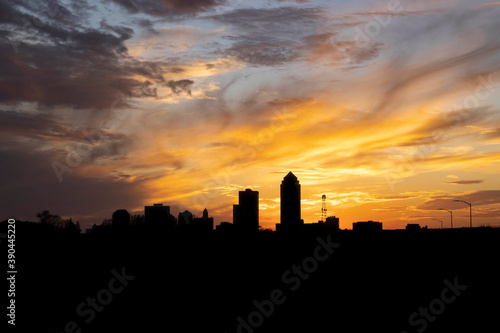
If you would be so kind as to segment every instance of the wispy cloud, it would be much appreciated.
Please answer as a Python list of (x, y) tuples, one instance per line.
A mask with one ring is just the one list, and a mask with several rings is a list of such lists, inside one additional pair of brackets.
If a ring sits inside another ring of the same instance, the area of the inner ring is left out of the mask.
[(445, 184), (464, 185), (479, 184), (485, 182), (483, 181), (485, 180), (460, 180), (462, 181), (448, 182), (443, 183)]
[(469, 202), (475, 206), (498, 204), (500, 203), (500, 190), (486, 190), (484, 191), (474, 191), (466, 193), (458, 193), (455, 195), (446, 195), (433, 198), (430, 199), (418, 206), (418, 209), (427, 210), (436, 210), (440, 208), (459, 209), (469, 207), (464, 207), (464, 204), (457, 202), (452, 201), (455, 200), (463, 200)]

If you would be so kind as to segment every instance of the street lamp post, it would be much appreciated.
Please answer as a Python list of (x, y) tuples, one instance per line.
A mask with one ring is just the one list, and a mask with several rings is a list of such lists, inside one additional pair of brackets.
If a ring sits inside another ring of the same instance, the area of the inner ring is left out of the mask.
[(470, 208), (470, 228), (472, 228), (472, 207), (471, 203), (467, 202), (463, 200), (452, 200), (455, 202), (462, 202), (468, 204)]
[(441, 223), (441, 229), (443, 229), (443, 221), (438, 219), (432, 219), (438, 221)]
[(452, 211), (447, 209), (441, 208), (438, 209), (440, 210), (444, 210), (448, 211), (451, 215), (450, 216), (451, 230), (453, 227), (452, 212)]

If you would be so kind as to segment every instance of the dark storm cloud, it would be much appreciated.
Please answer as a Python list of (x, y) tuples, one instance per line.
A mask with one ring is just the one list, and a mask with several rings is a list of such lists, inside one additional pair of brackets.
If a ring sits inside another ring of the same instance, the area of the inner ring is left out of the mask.
[(309, 8), (282, 7), (284, 8), (260, 9), (238, 9), (222, 15), (211, 17), (223, 24), (231, 26), (229, 34), (224, 38), (234, 43), (228, 48), (224, 49), (224, 53), (252, 65), (273, 66), (296, 60), (301, 55), (300, 44), (300, 37), (308, 32), (316, 31), (319, 17), (320, 10)]
[[(75, 23), (76, 16), (72, 12), (62, 5), (57, 0), (37, 1), (19, 1), (5, 0), (4, 5), (11, 8), (10, 10), (3, 6), (1, 7), (2, 11), (7, 10), (12, 20), (21, 19), (26, 18), (38, 27), (45, 25), (48, 20), (58, 21), (60, 23)], [(81, 1), (80, 8), (86, 1)], [(77, 9), (80, 7), (74, 7)], [(18, 11), (17, 9), (23, 9)], [(9, 11), (13, 9), (13, 12)]]
[(263, 9), (247, 8), (237, 9), (221, 15), (213, 16), (212, 18), (224, 24), (230, 25), (239, 32), (247, 32), (251, 34), (267, 35), (272, 34), (291, 36), (298, 34), (300, 36), (304, 34), (304, 31), (310, 31), (318, 29), (318, 19), (320, 19), (321, 10), (316, 8), (282, 7), (278, 8), (271, 8)]
[(128, 178), (126, 179), (133, 177), (131, 175), (119, 174), (121, 175), (117, 175), (122, 178)]
[(43, 130), (42, 134), (48, 131), (57, 131), (62, 129), (53, 116), (41, 114), (24, 114), (14, 111), (0, 110), (0, 133), (4, 134), (10, 132), (15, 133), (24, 132), (24, 133), (32, 131), (39, 133)]
[(385, 45), (383, 43), (372, 41), (366, 44), (365, 42), (361, 48), (358, 41), (338, 39), (337, 33), (328, 32), (310, 35), (303, 38), (302, 49), (307, 59), (312, 61), (320, 59), (323, 59), (333, 63), (347, 62), (348, 64), (355, 65), (363, 63), (377, 58)]
[[(8, 152), (24, 151), (25, 147), (19, 147), (19, 142), (26, 142), (28, 138), (31, 145), (46, 146), (60, 146), (60, 148), (52, 149), (54, 160), (64, 162), (67, 156), (82, 149), (85, 153), (79, 153), (84, 162), (95, 162), (99, 159), (108, 158), (114, 158), (126, 156), (130, 149), (131, 142), (127, 136), (119, 133), (113, 133), (103, 130), (87, 129), (83, 130), (73, 128), (54, 116), (49, 114), (25, 114), (17, 112), (0, 110), (0, 139), (3, 141), (2, 148)], [(36, 147), (30, 145), (30, 148), (36, 150)]]
[[(2, 197), (2, 207), (9, 207), (9, 216), (34, 220), (36, 213), (46, 209), (59, 215), (77, 217), (78, 215), (107, 217), (111, 215), (114, 210), (122, 208), (129, 209), (138, 205), (140, 198), (146, 196), (143, 180), (137, 178), (134, 182), (120, 181), (115, 181), (113, 177), (104, 178), (80, 177), (74, 172), (65, 174), (64, 181), (59, 183), (51, 166), (51, 162), (61, 160), (56, 151), (42, 152), (35, 152), (32, 148), (25, 146), (26, 150), (20, 151), (0, 151), (0, 181), (5, 191), (10, 194)], [(4, 215), (2, 219), (8, 217)]]
[(12, 22), (14, 21), (17, 14), (16, 10), (13, 9), (11, 5), (6, 2), (0, 2), (0, 23), (5, 23)]
[(322, 33), (310, 35), (303, 37), (304, 42), (308, 45), (313, 48), (320, 48), (324, 46), (325, 44), (329, 44), (330, 40), (337, 35), (336, 33), (328, 32), (324, 33)]
[(129, 78), (131, 75), (145, 73), (153, 80), (158, 73), (148, 73), (147, 65), (132, 61), (128, 64), (119, 64), (121, 58), (115, 54), (98, 54), (85, 51), (80, 53), (75, 49), (64, 47), (58, 50), (49, 47), (37, 45), (21, 47), (21, 54), (14, 57), (8, 54), (8, 50), (1, 46), (0, 62), (8, 66), (1, 66), (0, 73), (3, 79), (0, 83), (0, 102), (9, 103), (28, 101), (37, 102), (45, 106), (64, 105), (72, 106), (76, 108), (94, 108), (99, 109), (111, 107), (116, 99), (124, 96), (129, 97), (156, 96), (155, 89), (150, 87), (151, 81), (141, 81)]
[[(100, 109), (110, 108), (119, 99), (125, 97), (157, 97), (156, 85), (167, 84), (162, 74), (162, 64), (149, 62), (140, 62), (129, 57), (124, 42), (134, 36), (134, 31), (127, 27), (110, 25), (101, 21), (101, 29), (68, 27), (61, 23), (25, 24), (26, 20), (31, 20), (31, 16), (24, 14), (17, 8), (4, 3), (5, 15), (2, 15), (2, 21), (9, 20), (10, 25), (1, 31), (7, 42), (0, 43), (0, 78), (0, 102), (6, 103), (29, 102), (36, 102), (46, 106), (65, 105), (77, 108)], [(143, 80), (131, 78), (138, 75), (147, 78)]]
[(107, 0), (113, 2), (121, 6), (131, 13), (145, 13), (150, 15), (159, 16), (170, 14), (192, 14), (206, 11), (225, 2), (224, 0)]
[(189, 95), (191, 95), (191, 91), (190, 88), (194, 81), (190, 80), (181, 80), (175, 81), (171, 80), (166, 84), (167, 88), (168, 86), (174, 94), (178, 95), (183, 92), (185, 92)]
[(283, 42), (270, 40), (269, 41), (255, 40), (239, 41), (225, 52), (229, 55), (233, 56), (237, 59), (252, 65), (258, 65), (271, 66), (278, 65), (298, 59), (299, 53), (297, 50), (298, 43), (287, 41)]
[(146, 19), (139, 19), (137, 20), (133, 20), (133, 22), (137, 24), (139, 27), (144, 29), (144, 35), (156, 35), (159, 33), (154, 27), (154, 23), (152, 20)]
[(352, 29), (359, 21), (340, 17), (332, 18), (323, 16), (323, 10), (317, 7), (290, 7), (259, 9), (238, 9), (224, 14), (210, 17), (217, 21), (230, 27), (227, 31), (228, 35), (224, 36), (225, 39), (234, 42), (231, 46), (224, 50), (225, 54), (232, 56), (251, 65), (258, 66), (272, 66), (300, 60), (315, 61), (319, 59), (328, 61), (332, 63), (346, 62), (356, 65), (376, 58), (382, 50), (383, 44), (378, 42), (365, 43), (362, 47), (358, 47), (358, 41), (348, 40), (338, 37), (339, 32)]
[(46, 142), (50, 139), (57, 140), (80, 140), (84, 139), (82, 132), (67, 126), (52, 115), (39, 113), (35, 114), (30, 114), (13, 111), (0, 110), (0, 138), (3, 142), (3, 148), (7, 148), (7, 142), (15, 141), (21, 137), (25, 139), (28, 138), (32, 141)]

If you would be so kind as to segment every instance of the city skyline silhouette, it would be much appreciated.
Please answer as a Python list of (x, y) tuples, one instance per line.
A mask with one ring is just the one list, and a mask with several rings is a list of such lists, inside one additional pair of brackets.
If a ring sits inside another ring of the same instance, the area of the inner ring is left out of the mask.
[[(179, 223), (174, 225), (166, 207), (155, 204), (148, 212), (148, 221), (141, 216), (132, 216), (122, 209), (116, 211), (109, 223), (96, 227), (84, 235), (70, 222), (46, 211), (40, 214), (38, 223), (11, 220), (1, 222), (0, 226), (15, 223), (17, 232), (16, 255), (23, 268), (18, 273), (22, 282), (16, 285), (16, 328), (53, 332), (103, 332), (111, 330), (131, 331), (153, 329), (161, 324), (167, 329), (192, 332), (200, 330), (243, 333), (301, 329), (319, 333), (328, 327), (339, 332), (363, 331), (369, 329), (402, 332), (424, 330), (434, 332), (487, 329), (495, 325), (498, 308), (487, 300), (500, 294), (497, 284), (498, 272), (494, 264), (499, 248), (500, 228), (477, 227), (473, 228), (427, 229), (414, 224), (403, 230), (384, 230), (377, 221), (355, 222), (351, 231), (338, 229), (338, 218), (330, 217), (317, 223), (296, 225), (273, 232), (239, 224), (222, 224), (223, 228), (211, 229), (213, 221), (207, 209), (199, 219), (185, 212), (179, 214)], [(254, 215), (249, 208), (250, 218), (237, 217), (251, 226)], [(243, 207), (246, 195), (255, 198), (249, 191), (242, 191)], [(30, 320), (23, 319), (29, 313)]]
[(500, 277), (497, 263), (500, 243), (500, 2), (467, 0), (427, 1), (389, 0), (275, 0), (0, 0), (0, 246), (4, 260), (3, 319), (9, 332), (76, 333), (119, 332), (212, 332), (216, 333), (345, 332), (431, 333), (498, 332)]
[[(207, 230), (215, 230), (216, 225), (225, 224), (232, 224), (238, 229), (248, 232), (254, 232), (262, 228), (259, 221), (259, 192), (248, 188), (243, 191), (239, 191), (239, 203), (233, 205), (232, 222), (222, 221), (214, 225), (214, 218), (208, 216), (208, 209), (204, 208), (201, 219), (188, 210), (180, 211), (177, 218), (170, 213), (171, 207), (162, 203), (156, 203), (151, 206), (145, 206), (142, 214), (133, 215), (137, 223), (145, 223), (149, 225), (185, 229), (190, 225), (193, 228), (199, 228)], [(301, 188), (300, 181), (290, 170), (284, 177), (280, 186), (280, 223), (276, 224), (275, 230), (300, 229), (304, 224), (308, 225), (321, 224), (335, 225), (335, 229), (341, 229), (339, 216), (327, 216), (325, 221), (319, 220), (306, 223), (301, 218)], [(104, 218), (101, 225), (109, 224), (123, 228), (131, 226), (132, 215), (125, 209), (116, 209), (110, 218)], [(358, 221), (352, 221), (352, 229), (382, 230), (382, 223), (377, 221), (369, 220), (364, 222)], [(66, 220), (57, 215), (52, 215), (46, 210), (36, 215), (41, 222), (51, 218), (57, 219), (60, 224)], [(469, 205), (469, 227), (472, 227), (472, 204), (460, 199), (454, 199), (449, 202), (462, 202)], [(416, 223), (409, 223), (397, 229), (420, 229), (424, 227)], [(453, 211), (442, 208), (436, 209), (450, 212), (450, 228), (453, 229)], [(90, 232), (100, 225), (95, 223), (90, 228), (86, 228), (86, 232)], [(426, 220), (440, 221), (442, 230), (444, 221), (431, 217)], [(321, 207), (321, 213), (328, 211), (325, 205)], [(77, 221), (79, 229), (81, 224)], [(426, 224), (425, 229), (430, 227)], [(70, 218), (65, 221), (73, 220)]]

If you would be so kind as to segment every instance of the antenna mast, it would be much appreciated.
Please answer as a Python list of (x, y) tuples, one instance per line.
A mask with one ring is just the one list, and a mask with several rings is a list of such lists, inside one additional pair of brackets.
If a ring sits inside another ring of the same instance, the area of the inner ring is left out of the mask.
[(321, 221), (324, 222), (326, 221), (326, 214), (327, 210), (326, 205), (326, 196), (324, 193), (322, 196), (322, 200), (321, 217)]

